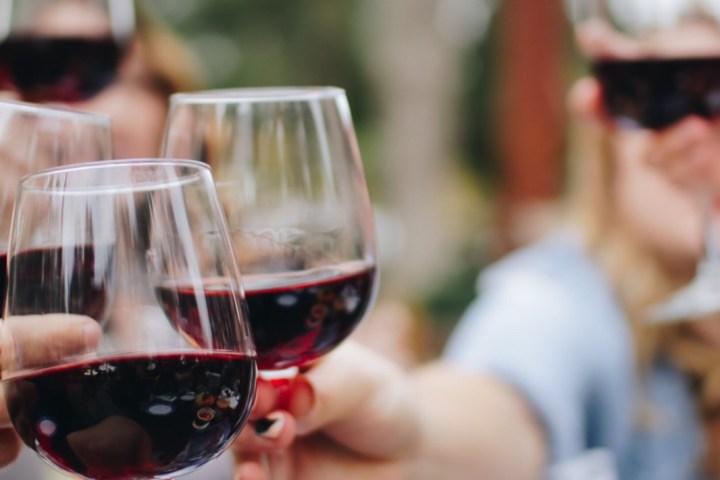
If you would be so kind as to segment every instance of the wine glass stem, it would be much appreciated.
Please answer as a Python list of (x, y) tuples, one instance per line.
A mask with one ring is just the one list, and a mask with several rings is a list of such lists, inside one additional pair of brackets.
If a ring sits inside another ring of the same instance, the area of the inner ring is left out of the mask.
[[(278, 392), (278, 408), (282, 410), (289, 410), (289, 387), (292, 380), (299, 372), (298, 367), (290, 367), (290, 368), (279, 370), (261, 370), (259, 373), (260, 377), (270, 382)], [(290, 476), (286, 450), (278, 450), (266, 453), (262, 459), (264, 470), (267, 472), (269, 480), (289, 480)]]
[(716, 275), (720, 274), (720, 245), (718, 241), (718, 221), (715, 208), (716, 195), (708, 188), (704, 188), (701, 193), (702, 197), (702, 218), (704, 233), (704, 254), (699, 266), (702, 271), (698, 273)]

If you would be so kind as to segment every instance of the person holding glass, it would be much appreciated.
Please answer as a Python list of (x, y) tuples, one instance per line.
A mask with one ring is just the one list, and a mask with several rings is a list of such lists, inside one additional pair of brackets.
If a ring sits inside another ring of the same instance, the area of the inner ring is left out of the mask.
[[(174, 91), (196, 89), (203, 81), (193, 57), (169, 30), (156, 22), (134, 0), (66, 0), (49, 2), (44, 0), (17, 1), (1, 0), (0, 5), (0, 86), (2, 98), (45, 104), (104, 114), (112, 118), (113, 156), (117, 158), (152, 157), (157, 155), (169, 96)], [(28, 455), (10, 470), (0, 473), (1, 478), (49, 478), (49, 469), (41, 472), (40, 463)], [(4, 399), (0, 399), (0, 427), (7, 442), (0, 465), (5, 465), (16, 456), (17, 445), (8, 422)], [(71, 340), (83, 326), (79, 325), (77, 329), (71, 326), (66, 332), (55, 332), (50, 336), (36, 339), (39, 349), (49, 341), (63, 343), (64, 334)], [(1, 183), (7, 183), (12, 196), (18, 176), (9, 175), (8, 165), (3, 162), (4, 176)], [(3, 196), (2, 205), (8, 222), (12, 202)], [(58, 163), (84, 160), (79, 158), (62, 160)], [(22, 170), (26, 174), (32, 167), (26, 164)], [(217, 468), (227, 472), (227, 464)], [(103, 158), (111, 158), (109, 150)]]
[[(164, 157), (196, 159), (211, 166), (223, 211), (228, 221), (236, 257), (242, 273), (251, 329), (255, 345), (260, 379), (280, 396), (295, 382), (296, 373), (309, 368), (353, 333), (373, 306), (379, 283), (376, 255), (374, 219), (349, 103), (342, 88), (327, 86), (309, 87), (268, 87), (225, 89), (171, 95), (162, 153)], [(286, 480), (285, 461), (281, 452), (274, 452), (267, 458), (272, 480)], [(267, 435), (277, 434), (282, 414), (276, 414), (272, 419), (258, 418), (253, 431)], [(197, 325), (189, 322), (176, 325), (191, 339), (198, 330)]]
[[(7, 282), (7, 243), (17, 182), (20, 177), (34, 170), (66, 163), (109, 159), (112, 154), (110, 117), (65, 109), (12, 101), (0, 101), (0, 159), (2, 163), (3, 173), (0, 183), (0, 274), (0, 290), (2, 294), (0, 301), (0, 315), (4, 317), (5, 293)], [(22, 329), (18, 336), (39, 357), (52, 358), (72, 352), (82, 352), (92, 348), (98, 342), (99, 328), (90, 319), (74, 318), (61, 327), (56, 324), (41, 333), (37, 326)], [(10, 463), (19, 454), (19, 442), (10, 424), (5, 402), (4, 389), (0, 389), (0, 467)], [(6, 340), (4, 327), (0, 327), (0, 339)], [(9, 354), (0, 346), (0, 358), (4, 358)]]
[[(290, 445), (294, 479), (376, 478), (449, 479), (601, 479), (666, 480), (717, 478), (720, 472), (720, 320), (715, 312), (688, 312), (682, 322), (658, 321), (655, 308), (692, 279), (706, 240), (703, 227), (706, 217), (698, 206), (698, 186), (720, 190), (720, 136), (716, 98), (720, 88), (720, 1), (673, 1), (648, 8), (644, 2), (576, 2), (582, 7), (602, 6), (578, 24), (577, 34), (581, 49), (595, 64), (596, 77), (579, 79), (567, 96), (574, 117), (573, 178), (568, 199), (568, 221), (554, 234), (509, 256), (483, 272), (478, 283), (479, 295), (466, 312), (440, 360), (407, 372), (358, 345), (346, 343), (299, 378), (289, 409), (279, 410), (271, 393), (259, 391), (260, 404), (272, 428), (259, 434), (247, 428), (234, 448), (238, 462), (236, 480), (265, 479), (257, 454)], [(601, 68), (625, 62), (640, 70), (612, 90)], [(610, 102), (619, 90), (622, 102)]]
[(49, 2), (45, 0), (1, 0), (0, 5), (0, 87), (5, 97), (31, 102), (59, 104), (86, 111), (107, 114), (113, 119), (115, 158), (140, 158), (157, 156), (170, 94), (198, 89), (204, 82), (199, 65), (193, 55), (166, 26), (156, 21), (139, 3), (132, 0), (62, 0)]
[[(7, 298), (0, 342), (3, 391), (9, 415), (23, 443), (60, 470), (87, 478), (163, 478), (186, 474), (218, 456), (243, 426), (253, 404), (256, 372), (255, 354), (242, 302), (243, 293), (226, 223), (216, 195), (210, 168), (198, 161), (155, 159), (95, 162), (54, 168), (29, 174), (19, 182), (10, 237)], [(192, 319), (202, 326), (191, 343), (170, 325)], [(71, 329), (77, 336), (73, 344), (58, 344), (52, 334)], [(140, 227), (138, 203), (150, 203), (153, 207), (145, 227)], [(83, 318), (94, 321), (95, 327), (76, 330)], [(148, 267), (132, 258), (153, 258)], [(132, 323), (132, 334), (117, 324)], [(150, 309), (161, 315), (147, 315)]]

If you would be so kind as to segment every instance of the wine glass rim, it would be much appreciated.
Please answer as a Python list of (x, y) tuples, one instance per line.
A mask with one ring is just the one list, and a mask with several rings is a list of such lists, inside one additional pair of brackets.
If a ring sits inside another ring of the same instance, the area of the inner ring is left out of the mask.
[(342, 87), (330, 86), (286, 86), (284, 87), (257, 87), (235, 88), (205, 90), (193, 92), (178, 92), (170, 96), (170, 103), (205, 104), (203, 103), (235, 103), (242, 102), (246, 103), (287, 102), (330, 99), (345, 95), (345, 91)]
[(53, 104), (39, 104), (7, 99), (0, 99), (0, 111), (5, 110), (9, 110), (41, 116), (51, 116), (61, 118), (67, 117), (76, 119), (106, 127), (111, 126), (111, 117), (107, 114), (85, 111)]
[[(120, 167), (126, 166), (171, 167), (189, 167), (201, 171), (211, 173), (211, 167), (207, 164), (196, 160), (188, 159), (165, 158), (159, 157), (157, 158), (142, 158), (101, 160), (57, 166), (36, 171), (23, 176), (18, 182), (18, 187), (22, 186), (23, 190), (37, 190), (39, 189), (28, 185), (32, 181), (59, 175), (65, 173), (92, 170), (114, 169)], [(149, 185), (173, 185), (187, 181), (182, 179), (177, 179), (173, 181), (154, 182)], [(94, 185), (95, 190), (99, 191), (103, 190), (102, 185)], [(143, 188), (138, 187), (134, 190), (143, 190)]]

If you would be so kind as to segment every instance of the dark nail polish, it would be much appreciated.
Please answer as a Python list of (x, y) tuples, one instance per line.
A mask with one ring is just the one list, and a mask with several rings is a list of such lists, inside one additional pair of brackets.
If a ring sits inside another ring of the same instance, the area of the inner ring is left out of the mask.
[(282, 430), (283, 423), (284, 423), (282, 414), (271, 414), (269, 416), (259, 420), (254, 423), (254, 431), (260, 436), (272, 439), (277, 438)]

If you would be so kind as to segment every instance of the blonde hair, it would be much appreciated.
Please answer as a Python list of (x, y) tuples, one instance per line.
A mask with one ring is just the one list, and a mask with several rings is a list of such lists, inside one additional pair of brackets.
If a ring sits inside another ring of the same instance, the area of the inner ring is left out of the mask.
[(644, 248), (623, 227), (617, 214), (618, 210), (613, 193), (616, 173), (610, 134), (604, 127), (585, 121), (573, 123), (570, 139), (570, 149), (572, 160), (570, 167), (567, 216), (569, 223), (578, 227), (583, 236), (590, 254), (595, 258), (609, 279), (620, 302), (623, 306), (634, 334), (638, 367), (647, 367), (658, 352), (660, 328), (647, 325), (645, 312), (652, 306), (678, 287), (663, 270), (659, 259), (650, 251)]
[(136, 17), (136, 27), (135, 36), (144, 67), (143, 77), (150, 87), (166, 98), (173, 93), (201, 89), (206, 83), (199, 61), (192, 51), (184, 45), (175, 33), (167, 27), (154, 19), (139, 3), (135, 1)]
[[(686, 281), (670, 273), (657, 254), (641, 245), (622, 225), (613, 193), (616, 173), (611, 133), (604, 126), (581, 120), (571, 126), (569, 151), (570, 155), (567, 221), (578, 228), (583, 236), (590, 254), (603, 269), (625, 311), (634, 337), (636, 362), (639, 374), (645, 371), (658, 356), (665, 355), (673, 360), (691, 379), (699, 411), (705, 422), (709, 447), (705, 467), (716, 474), (720, 473), (720, 437), (713, 426), (720, 410), (720, 352), (706, 343), (685, 324), (652, 325), (647, 322), (647, 313), (650, 307), (666, 298)], [(641, 406), (637, 416), (641, 422), (646, 419)]]

